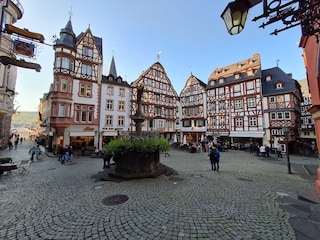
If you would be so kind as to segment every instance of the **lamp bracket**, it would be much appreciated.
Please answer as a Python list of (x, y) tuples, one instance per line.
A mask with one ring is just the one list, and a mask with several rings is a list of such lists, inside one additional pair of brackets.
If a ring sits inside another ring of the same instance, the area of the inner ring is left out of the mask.
[(282, 4), (282, 0), (263, 0), (263, 14), (254, 18), (252, 21), (256, 21), (262, 18), (266, 18), (269, 20), (267, 22), (263, 22), (259, 27), (263, 28), (268, 25), (276, 22), (281, 21), (286, 26), (283, 28), (274, 30), (270, 35), (277, 35), (278, 33), (296, 26), (301, 25), (302, 33), (303, 36), (310, 36), (315, 35), (318, 40), (320, 33), (320, 27), (319, 29), (320, 21), (320, 0), (292, 0), (286, 3)]

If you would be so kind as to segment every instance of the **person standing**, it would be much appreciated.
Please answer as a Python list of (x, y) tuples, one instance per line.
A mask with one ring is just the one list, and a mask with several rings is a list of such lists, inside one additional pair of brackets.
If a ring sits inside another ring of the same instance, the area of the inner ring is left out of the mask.
[(74, 151), (72, 146), (69, 146), (69, 159), (71, 163), (73, 160)]
[(211, 166), (211, 170), (214, 171), (219, 171), (220, 152), (219, 151), (215, 146), (212, 146), (210, 151), (209, 155)]
[(35, 149), (35, 151), (36, 159), (39, 160), (40, 156), (40, 150), (41, 152), (40, 147), (38, 144)]
[(265, 146), (263, 145), (261, 145), (259, 151), (260, 152), (260, 156), (264, 158), (266, 154)]

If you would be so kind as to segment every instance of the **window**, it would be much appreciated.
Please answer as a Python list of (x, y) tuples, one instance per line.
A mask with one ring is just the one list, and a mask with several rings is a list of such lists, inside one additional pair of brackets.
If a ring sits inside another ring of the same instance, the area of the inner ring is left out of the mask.
[(248, 103), (248, 107), (251, 108), (256, 106), (256, 99), (254, 98), (249, 98), (247, 99)]
[(159, 120), (159, 128), (163, 128), (164, 126), (164, 120)]
[(274, 112), (270, 114), (271, 121), (272, 120), (276, 120), (276, 112), (275, 114)]
[(225, 83), (224, 82), (224, 78), (220, 78), (219, 80), (219, 84)]
[(250, 81), (246, 83), (247, 89), (247, 90), (251, 90), (254, 89), (254, 85), (252, 81)]
[(85, 75), (91, 76), (92, 74), (92, 66), (90, 65), (82, 64), (82, 68), (81, 72), (84, 76)]
[(119, 101), (118, 106), (118, 111), (124, 111), (125, 109), (125, 102), (123, 101)]
[(91, 97), (92, 93), (92, 90), (90, 85), (86, 85), (86, 95), (87, 97)]
[(75, 122), (85, 122), (90, 123), (94, 120), (93, 119), (94, 106), (78, 104), (76, 104), (75, 107)]
[(91, 97), (92, 95), (92, 87), (91, 85), (81, 84), (80, 85), (79, 92), (79, 96), (86, 97)]
[(124, 88), (120, 88), (119, 91), (119, 96), (124, 97), (125, 97), (125, 89)]
[(277, 102), (284, 102), (284, 97), (282, 96), (277, 96)]
[(269, 99), (270, 103), (274, 103), (275, 101), (275, 97), (270, 97)]
[(191, 121), (190, 120), (187, 120), (183, 121), (183, 127), (191, 127)]
[(252, 127), (257, 126), (257, 118), (255, 117), (249, 117), (249, 126)]
[(107, 94), (110, 95), (114, 95), (114, 87), (112, 86), (108, 86), (107, 89)]
[(242, 109), (242, 100), (236, 100), (234, 101), (235, 109)]
[(225, 120), (225, 116), (220, 116), (219, 119), (219, 123), (220, 127), (221, 125), (225, 125), (226, 124)]
[(118, 126), (124, 126), (124, 116), (118, 116)]
[(219, 109), (225, 109), (225, 102), (224, 101), (220, 101), (219, 104)]
[(153, 83), (151, 79), (148, 79), (147, 81), (147, 85), (153, 87), (153, 84), (151, 83)]
[(290, 112), (284, 112), (284, 118), (287, 119), (291, 119), (290, 114)]
[(238, 73), (234, 75), (234, 79), (236, 80), (240, 79), (240, 75)]
[(113, 124), (113, 116), (111, 115), (106, 115), (105, 120), (105, 125), (108, 126), (112, 126)]
[(277, 118), (278, 120), (282, 120), (283, 118), (283, 113), (282, 112), (278, 112), (277, 114)]
[(67, 80), (63, 79), (62, 80), (61, 87), (61, 91), (64, 92), (68, 91), (67, 90), (67, 86), (68, 84)]
[(55, 66), (56, 68), (60, 68), (61, 64), (61, 58), (60, 57), (56, 57)]
[(57, 91), (58, 91), (59, 87), (59, 79), (55, 79), (55, 86), (54, 90)]
[(106, 102), (106, 110), (113, 110), (113, 100), (109, 99), (107, 99)]
[(266, 81), (271, 81), (272, 79), (272, 77), (270, 76), (266, 76)]
[(85, 47), (83, 49), (83, 54), (84, 56), (93, 57), (93, 50), (89, 48)]
[(219, 95), (224, 95), (224, 88), (222, 87), (223, 88), (219, 88)]
[(236, 85), (234, 85), (234, 92), (240, 92), (240, 85), (238, 84)]
[(236, 127), (242, 127), (243, 125), (243, 119), (241, 118), (237, 118), (235, 119)]
[(283, 87), (283, 86), (282, 82), (278, 82), (277, 84), (276, 82), (276, 89), (282, 89)]
[(63, 57), (62, 58), (62, 66), (61, 67), (65, 69), (69, 69), (70, 65), (70, 61), (69, 58)]
[(59, 116), (61, 117), (65, 116), (65, 104), (64, 103), (60, 103), (59, 110)]
[(211, 80), (210, 82), (210, 86), (214, 86), (215, 84), (215, 80)]
[(217, 121), (216, 117), (213, 117), (212, 120), (212, 124), (213, 126), (217, 126)]

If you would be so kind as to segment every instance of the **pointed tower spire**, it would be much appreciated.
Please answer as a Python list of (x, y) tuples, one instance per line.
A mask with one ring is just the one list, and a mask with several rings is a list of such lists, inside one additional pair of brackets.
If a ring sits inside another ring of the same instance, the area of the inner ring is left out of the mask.
[(68, 21), (65, 27), (66, 28), (61, 29), (60, 34), (60, 38), (56, 41), (56, 45), (62, 45), (67, 46), (74, 49), (76, 48), (76, 37), (74, 32), (73, 31), (71, 20), (71, 13)]
[(108, 77), (108, 75), (112, 75), (114, 78), (115, 80), (118, 76), (117, 75), (115, 63), (114, 56), (113, 54), (112, 58), (109, 68), (107, 75)]

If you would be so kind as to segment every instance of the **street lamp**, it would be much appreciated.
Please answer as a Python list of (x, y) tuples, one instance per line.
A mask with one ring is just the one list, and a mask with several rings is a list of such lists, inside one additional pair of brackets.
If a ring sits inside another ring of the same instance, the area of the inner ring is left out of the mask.
[(288, 138), (290, 130), (290, 126), (286, 123), (284, 124), (282, 129), (285, 135), (286, 139), (286, 150), (287, 160), (288, 170), (288, 174), (292, 174), (290, 161), (289, 154), (288, 143), (289, 139)]
[(239, 33), (243, 30), (246, 20), (248, 13), (249, 8), (250, 6), (248, 1), (246, 0), (236, 0), (236, 1), (229, 3), (221, 15), (221, 17), (224, 21), (228, 31), (231, 35), (234, 35)]

